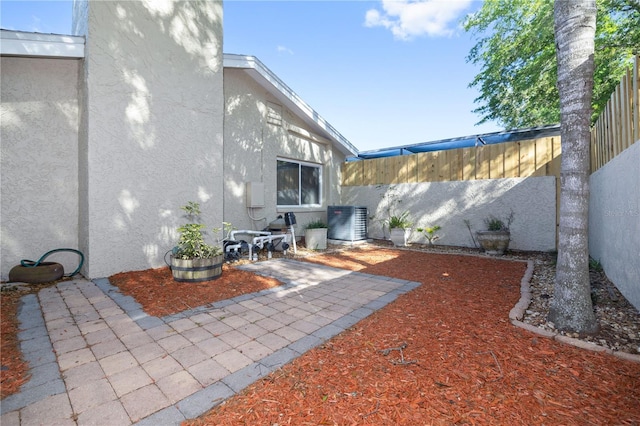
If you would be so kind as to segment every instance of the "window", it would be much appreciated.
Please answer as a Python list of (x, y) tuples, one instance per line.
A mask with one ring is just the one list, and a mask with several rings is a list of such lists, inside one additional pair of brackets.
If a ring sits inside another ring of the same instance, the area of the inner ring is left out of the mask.
[(321, 185), (322, 179), (321, 166), (308, 163), (289, 161), (291, 160), (277, 160), (277, 206), (317, 206), (321, 205)]

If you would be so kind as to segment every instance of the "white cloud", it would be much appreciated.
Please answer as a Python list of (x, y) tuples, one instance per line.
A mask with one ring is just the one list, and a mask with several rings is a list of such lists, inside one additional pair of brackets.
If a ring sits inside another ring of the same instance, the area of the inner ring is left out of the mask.
[(277, 51), (280, 53), (287, 53), (293, 55), (294, 53), (292, 50), (284, 46), (280, 45), (278, 46), (277, 47)]
[(381, 0), (382, 11), (371, 9), (366, 12), (364, 26), (369, 27), (376, 27), (380, 26), (389, 29), (396, 39), (409, 40), (415, 37), (424, 35), (437, 37), (451, 35), (457, 27), (457, 22), (463, 11), (469, 7), (473, 0)]

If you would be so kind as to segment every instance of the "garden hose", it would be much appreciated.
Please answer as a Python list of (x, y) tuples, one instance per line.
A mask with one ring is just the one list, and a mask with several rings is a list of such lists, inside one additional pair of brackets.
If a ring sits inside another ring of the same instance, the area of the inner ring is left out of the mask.
[(71, 277), (78, 274), (83, 265), (84, 261), (84, 257), (83, 253), (78, 250), (73, 249), (69, 248), (60, 248), (49, 251), (42, 256), (36, 261), (33, 261), (24, 259), (20, 261), (22, 267), (35, 267), (41, 264), (44, 260), (46, 258), (51, 254), (58, 252), (66, 251), (75, 253), (80, 256), (80, 261), (78, 266), (75, 271), (70, 274), (64, 275), (66, 277)]

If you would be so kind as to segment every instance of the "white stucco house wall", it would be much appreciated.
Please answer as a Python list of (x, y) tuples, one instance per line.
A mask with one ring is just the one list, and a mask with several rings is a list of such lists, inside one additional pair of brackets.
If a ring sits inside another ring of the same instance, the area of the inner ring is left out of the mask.
[[(357, 149), (299, 97), (282, 81), (254, 56), (225, 54), (224, 59), (225, 124), (224, 131), (224, 217), (229, 219), (237, 229), (262, 229), (278, 217), (287, 212), (296, 214), (298, 235), (302, 234), (306, 223), (315, 219), (326, 221), (327, 206), (340, 203), (340, 166), (347, 156), (355, 155)], [(294, 187), (299, 184), (300, 194), (287, 195), (286, 179), (297, 174), (300, 167), (303, 174), (307, 171), (314, 172), (312, 177), (296, 179)], [(305, 189), (311, 193), (305, 196)]]
[[(179, 207), (192, 200), (201, 203), (203, 221), (213, 228), (225, 221), (240, 229), (262, 229), (284, 212), (296, 212), (299, 233), (309, 219), (326, 219), (326, 206), (340, 199), (340, 163), (358, 151), (255, 57), (222, 54), (222, 2), (75, 2), (73, 36), (2, 31), (2, 126), (1, 279), (7, 279), (10, 269), (25, 258), (35, 260), (51, 249), (67, 247), (81, 250), (86, 256), (82, 274), (91, 279), (123, 271), (164, 266), (164, 255), (177, 241), (176, 227), (184, 221)], [(278, 164), (312, 170), (312, 181), (303, 181), (303, 187), (311, 187), (311, 194), (295, 201), (291, 196), (291, 181), (278, 197)], [(78, 257), (72, 254), (54, 254), (51, 259), (63, 263), (66, 273), (76, 269)], [(247, 207), (246, 187), (252, 188), (252, 204), (260, 207)]]
[[(78, 249), (79, 240), (79, 117), (78, 90), (81, 68), (81, 60), (84, 56), (84, 37), (78, 37), (21, 33), (2, 31), (0, 67), (0, 176), (0, 279), (6, 280), (10, 269), (22, 259), (37, 260), (39, 256), (52, 249), (65, 247)], [(55, 260), (60, 261), (68, 272), (74, 271), (79, 260), (77, 255), (56, 254)]]

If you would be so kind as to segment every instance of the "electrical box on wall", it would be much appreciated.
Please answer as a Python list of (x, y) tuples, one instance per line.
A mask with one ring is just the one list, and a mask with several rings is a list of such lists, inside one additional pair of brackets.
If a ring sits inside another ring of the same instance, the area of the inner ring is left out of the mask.
[(247, 207), (265, 207), (265, 202), (264, 183), (260, 182), (246, 182), (245, 192), (246, 194), (246, 203)]

